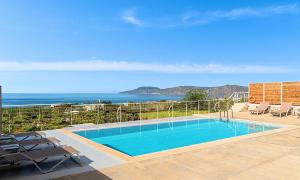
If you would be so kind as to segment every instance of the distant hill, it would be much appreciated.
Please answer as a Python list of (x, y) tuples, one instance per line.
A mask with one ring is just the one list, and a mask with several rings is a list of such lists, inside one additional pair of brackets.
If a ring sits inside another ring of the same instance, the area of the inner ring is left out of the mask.
[(209, 87), (187, 86), (180, 86), (162, 89), (157, 87), (150, 87), (152, 86), (146, 87), (140, 87), (133, 90), (125, 91), (119, 93), (126, 94), (149, 95), (167, 95), (169, 96), (174, 95), (179, 96), (183, 96), (187, 93), (186, 92), (192, 89), (202, 89), (208, 92), (209, 96), (213, 98), (221, 98), (230, 96), (233, 92), (243, 92), (248, 91), (248, 88), (244, 86), (234, 85), (223, 85), (225, 86)]

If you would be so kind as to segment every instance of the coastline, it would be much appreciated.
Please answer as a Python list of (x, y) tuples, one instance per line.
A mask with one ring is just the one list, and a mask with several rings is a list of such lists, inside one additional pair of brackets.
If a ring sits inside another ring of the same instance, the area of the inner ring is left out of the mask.
[(102, 101), (109, 101), (114, 104), (120, 103), (135, 102), (161, 101), (166, 100), (178, 100), (182, 98), (182, 96), (177, 96), (155, 95), (140, 95), (132, 94), (110, 93), (3, 93), (3, 107), (10, 107), (33, 106), (47, 106), (55, 104), (87, 104), (96, 103)]

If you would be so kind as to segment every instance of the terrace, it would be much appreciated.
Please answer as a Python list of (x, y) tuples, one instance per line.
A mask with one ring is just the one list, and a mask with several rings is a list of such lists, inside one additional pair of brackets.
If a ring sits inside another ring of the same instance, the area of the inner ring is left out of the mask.
[[(10, 109), (3, 109), (3, 128), (5, 132), (13, 132), (33, 126), (46, 133), (46, 137), (54, 137), (60, 140), (60, 144), (71, 146), (80, 152), (82, 167), (70, 160), (66, 161), (54, 171), (43, 175), (33, 166), (29, 163), (16, 168), (6, 168), (0, 171), (0, 179), (51, 179), (55, 178), (62, 179), (184, 179), (284, 179), (300, 179), (300, 120), (297, 116), (297, 105), (294, 105), (294, 112), (285, 117), (275, 117), (269, 113), (261, 115), (252, 115), (247, 111), (243, 111), (238, 102), (231, 108), (231, 100), (213, 100), (211, 101), (179, 102), (172, 102), (141, 104), (105, 105), (101, 104), (93, 105), (54, 107), (38, 107)], [(214, 118), (226, 120), (232, 113), (227, 109), (234, 109), (234, 119), (241, 119), (256, 124), (262, 123), (282, 125), (283, 128), (213, 141), (179, 148), (132, 157), (108, 147), (99, 144), (77, 135), (72, 131), (116, 127), (124, 127), (136, 125), (140, 126), (146, 124), (166, 123), (184, 121), (188, 122), (200, 118)], [(44, 168), (50, 167), (57, 159), (52, 159), (47, 163), (40, 164)], [(235, 96), (234, 101), (245, 101), (244, 93), (242, 97)], [(25, 117), (31, 124), (20, 121), (21, 117)], [(272, 108), (276, 107), (281, 104), (273, 103)], [(47, 130), (51, 125), (55, 128)], [(264, 99), (266, 99), (266, 93), (263, 93)], [(254, 106), (256, 102), (249, 105)], [(254, 94), (250, 91), (250, 96)]]
[[(197, 147), (188, 147), (183, 150), (179, 150), (165, 153), (161, 156), (148, 157), (144, 159), (138, 159), (114, 166), (105, 168), (101, 168), (90, 172), (62, 177), (57, 179), (95, 179), (99, 178), (108, 179), (300, 179), (300, 119), (294, 116), (290, 116), (281, 118), (268, 115), (257, 116), (244, 112), (239, 113), (235, 113), (235, 118), (246, 119), (262, 122), (268, 122), (292, 125), (290, 129), (278, 132), (266, 133), (260, 136), (255, 135), (245, 138), (238, 138), (228, 139), (214, 143), (204, 144)], [(207, 114), (213, 117), (219, 117), (218, 113)]]

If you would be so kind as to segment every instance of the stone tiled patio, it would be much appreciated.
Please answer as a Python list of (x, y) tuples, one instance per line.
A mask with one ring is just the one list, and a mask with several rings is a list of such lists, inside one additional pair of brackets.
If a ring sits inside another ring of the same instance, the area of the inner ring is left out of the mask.
[[(293, 125), (295, 126), (293, 129), (266, 135), (224, 143), (184, 152), (146, 159), (134, 160), (127, 163), (115, 166), (81, 174), (62, 177), (58, 179), (151, 179), (283, 179), (300, 179), (300, 120), (294, 116), (290, 116), (281, 118), (268, 115), (251, 115), (245, 111), (240, 113), (235, 113), (235, 118), (274, 123)], [(209, 114), (209, 116), (218, 117), (218, 114)]]

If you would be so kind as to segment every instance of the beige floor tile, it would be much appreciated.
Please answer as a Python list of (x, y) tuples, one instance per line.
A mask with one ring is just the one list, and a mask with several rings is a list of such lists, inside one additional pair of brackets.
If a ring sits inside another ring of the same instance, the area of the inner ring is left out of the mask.
[[(156, 157), (144, 160), (139, 160), (116, 166), (104, 169), (100, 169), (99, 172), (107, 177), (114, 179), (170, 179), (174, 180), (181, 179), (202, 179), (217, 180), (221, 179), (234, 180), (246, 179), (253, 180), (263, 180), (267, 179), (276, 180), (296, 180), (300, 179), (300, 120), (293, 116), (280, 118), (267, 115), (255, 116), (257, 115), (251, 115), (247, 112), (234, 114), (236, 118), (253, 120), (257, 121), (299, 126), (298, 129), (284, 131), (252, 138), (245, 139), (211, 146), (199, 149)], [(81, 175), (74, 175), (61, 178), (62, 179), (83, 179)], [(210, 116), (218, 116), (218, 114), (210, 114)], [(91, 172), (92, 177), (96, 172)]]

